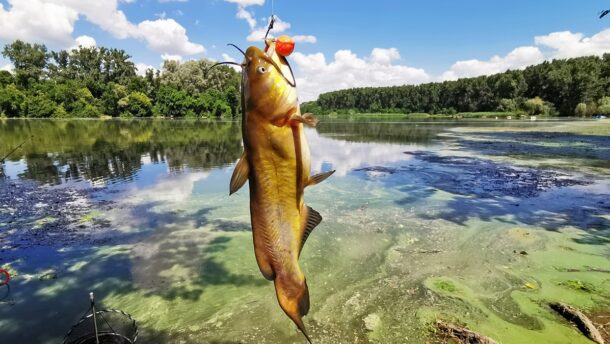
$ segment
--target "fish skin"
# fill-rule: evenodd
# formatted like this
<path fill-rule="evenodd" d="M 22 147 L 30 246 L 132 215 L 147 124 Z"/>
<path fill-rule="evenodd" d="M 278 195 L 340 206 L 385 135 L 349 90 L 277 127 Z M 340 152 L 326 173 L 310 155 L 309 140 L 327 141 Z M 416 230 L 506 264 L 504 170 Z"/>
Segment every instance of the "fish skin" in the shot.
<path fill-rule="evenodd" d="M 282 67 L 268 55 L 256 47 L 249 47 L 246 52 L 246 60 L 242 75 L 244 113 L 243 124 L 244 158 L 248 162 L 242 166 L 247 166 L 250 194 L 250 208 L 254 247 L 257 264 L 264 277 L 274 281 L 277 298 L 281 308 L 297 326 L 310 342 L 302 318 L 309 310 L 309 295 L 307 283 L 298 261 L 304 238 L 310 210 L 304 203 L 303 195 L 309 175 L 310 162 L 309 153 L 301 122 L 291 120 L 294 115 L 300 115 L 296 91 L 286 80 L 281 71 Z"/>

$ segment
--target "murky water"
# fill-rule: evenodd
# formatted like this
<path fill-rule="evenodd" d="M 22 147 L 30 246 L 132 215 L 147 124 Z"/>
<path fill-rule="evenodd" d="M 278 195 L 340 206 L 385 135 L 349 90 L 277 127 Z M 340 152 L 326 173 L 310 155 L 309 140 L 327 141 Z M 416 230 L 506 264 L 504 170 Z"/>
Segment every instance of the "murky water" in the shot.
<path fill-rule="evenodd" d="M 587 339 L 546 307 L 548 301 L 563 301 L 589 311 L 604 311 L 610 303 L 610 136 L 566 133 L 569 122 L 393 122 L 323 121 L 316 130 L 307 130 L 314 171 L 338 170 L 332 178 L 306 191 L 306 202 L 325 218 L 311 235 L 300 259 L 311 293 L 311 312 L 304 320 L 315 343 L 423 343 L 432 336 L 432 324 L 437 318 L 461 323 L 503 343 L 588 343 Z M 249 222 L 247 187 L 229 198 L 228 187 L 232 166 L 242 152 L 239 124 L 178 121 L 10 121 L 0 122 L 0 157 L 25 141 L 0 170 L 4 179 L 0 213 L 0 265 L 16 273 L 9 290 L 0 286 L 0 337 L 5 342 L 57 343 L 87 308 L 87 293 L 94 290 L 102 306 L 124 310 L 137 319 L 142 343 L 304 343 L 304 339 L 277 305 L 273 285 L 261 276 L 254 259 Z"/>

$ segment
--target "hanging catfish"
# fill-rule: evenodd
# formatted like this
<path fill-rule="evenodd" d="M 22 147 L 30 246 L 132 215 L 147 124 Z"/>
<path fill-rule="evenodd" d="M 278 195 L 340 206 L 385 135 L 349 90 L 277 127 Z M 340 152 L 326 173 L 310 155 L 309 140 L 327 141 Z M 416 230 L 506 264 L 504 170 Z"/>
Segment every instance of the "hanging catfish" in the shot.
<path fill-rule="evenodd" d="M 250 209 L 255 255 L 260 270 L 265 278 L 274 282 L 279 305 L 309 340 L 302 318 L 309 310 L 309 293 L 307 283 L 298 261 L 302 249 L 309 234 L 323 220 L 318 212 L 304 204 L 304 188 L 319 183 L 331 175 L 333 171 L 310 176 L 310 153 L 303 130 L 303 124 L 315 127 L 316 121 L 312 114 L 301 115 L 298 103 L 294 76 L 285 56 L 291 53 L 291 39 L 283 36 L 280 50 L 276 47 L 277 40 L 266 40 L 266 53 L 254 46 L 247 49 L 242 67 L 242 131 L 244 151 L 232 175 L 229 194 L 235 193 L 248 179 L 250 191 Z"/>

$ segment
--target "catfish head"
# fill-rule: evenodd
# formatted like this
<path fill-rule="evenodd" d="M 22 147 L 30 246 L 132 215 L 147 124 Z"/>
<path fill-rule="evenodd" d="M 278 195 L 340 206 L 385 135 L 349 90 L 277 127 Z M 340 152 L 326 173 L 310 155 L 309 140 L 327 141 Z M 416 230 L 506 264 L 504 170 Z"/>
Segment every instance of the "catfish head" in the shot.
<path fill-rule="evenodd" d="M 242 79 L 245 104 L 245 109 L 249 116 L 258 116 L 260 120 L 266 120 L 273 123 L 287 121 L 298 105 L 297 93 L 293 82 L 286 77 L 281 68 L 271 57 L 257 47 L 251 46 L 246 50 Z"/>

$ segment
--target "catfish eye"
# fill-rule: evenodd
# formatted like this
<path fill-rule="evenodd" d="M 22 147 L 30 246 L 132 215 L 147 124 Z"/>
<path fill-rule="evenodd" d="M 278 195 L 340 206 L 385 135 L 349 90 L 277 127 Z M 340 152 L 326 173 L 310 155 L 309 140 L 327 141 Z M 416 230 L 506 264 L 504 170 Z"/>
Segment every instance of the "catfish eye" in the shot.
<path fill-rule="evenodd" d="M 267 71 L 265 67 L 264 66 L 260 66 L 257 68 L 257 72 L 260 74 L 264 74 Z"/>

